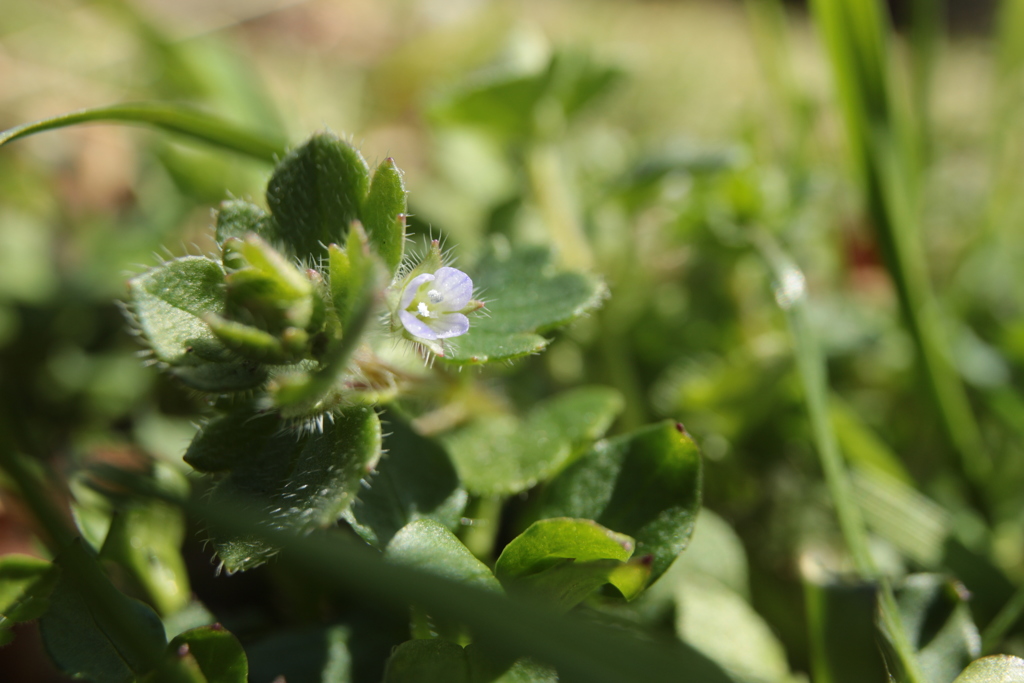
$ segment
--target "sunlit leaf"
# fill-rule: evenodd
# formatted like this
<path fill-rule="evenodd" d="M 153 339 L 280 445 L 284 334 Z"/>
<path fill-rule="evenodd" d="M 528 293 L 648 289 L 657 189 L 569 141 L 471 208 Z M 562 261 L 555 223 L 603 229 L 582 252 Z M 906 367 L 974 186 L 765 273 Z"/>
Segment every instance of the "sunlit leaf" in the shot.
<path fill-rule="evenodd" d="M 711 577 L 693 575 L 675 586 L 676 608 L 676 629 L 679 637 L 722 666 L 735 680 L 750 683 L 781 683 L 788 680 L 789 668 L 785 650 L 768 625 L 743 597 Z"/>
<path fill-rule="evenodd" d="M 538 516 L 588 518 L 618 532 L 627 534 L 636 540 L 635 557 L 650 555 L 652 559 L 652 581 L 656 580 L 688 545 L 700 506 L 701 464 L 699 450 L 690 436 L 677 423 L 663 422 L 617 438 L 600 442 L 553 480 L 542 493 Z"/>
<path fill-rule="evenodd" d="M 971 616 L 966 599 L 966 589 L 957 582 L 938 574 L 914 574 L 905 578 L 896 588 L 896 598 L 908 637 L 916 652 L 922 671 L 930 681 L 949 681 L 971 661 L 981 655 L 981 638 Z"/>
<path fill-rule="evenodd" d="M 476 558 L 449 529 L 431 519 L 420 519 L 409 524 L 398 531 L 385 548 L 384 556 L 389 561 L 416 568 L 484 589 L 501 592 L 501 587 L 489 568 Z"/>
<path fill-rule="evenodd" d="M 973 662 L 955 679 L 954 683 L 1024 683 L 1024 659 L 1009 655 L 994 655 L 979 659 Z"/>
<path fill-rule="evenodd" d="M 13 640 L 14 636 L 10 628 L 16 623 L 39 618 L 46 612 L 50 604 L 49 597 L 57 583 L 59 576 L 59 568 L 47 561 L 20 554 L 9 554 L 0 558 L 0 643 L 5 644 Z"/>
<path fill-rule="evenodd" d="M 609 582 L 612 576 L 633 553 L 633 539 L 605 528 L 591 520 L 583 519 L 555 518 L 541 520 L 534 523 L 505 547 L 495 565 L 495 574 L 508 590 L 525 589 L 564 610 L 573 607 L 602 585 Z"/>

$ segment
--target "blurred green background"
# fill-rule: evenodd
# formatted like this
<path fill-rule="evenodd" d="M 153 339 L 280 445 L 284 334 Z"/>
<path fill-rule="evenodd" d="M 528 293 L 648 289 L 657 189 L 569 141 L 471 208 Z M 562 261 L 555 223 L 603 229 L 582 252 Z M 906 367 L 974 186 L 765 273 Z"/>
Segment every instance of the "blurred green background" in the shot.
<path fill-rule="evenodd" d="M 442 235 L 468 263 L 487 241 L 553 242 L 567 264 L 603 274 L 612 293 L 603 310 L 560 335 L 547 353 L 477 377 L 505 381 L 507 400 L 524 406 L 559 389 L 595 382 L 617 387 L 628 399 L 619 432 L 665 416 L 679 419 L 704 447 L 706 504 L 737 532 L 749 562 L 750 603 L 775 631 L 796 671 L 809 668 L 800 563 L 812 557 L 838 571 L 846 567 L 813 443 L 790 338 L 756 234 L 780 245 L 805 273 L 811 324 L 827 357 L 833 400 L 830 414 L 870 528 L 876 560 L 891 574 L 923 569 L 953 573 L 974 595 L 973 616 L 984 631 L 1024 579 L 1024 337 L 1021 204 L 1024 15 L 1014 4 L 947 3 L 948 24 L 925 3 L 901 3 L 891 57 L 892 88 L 912 120 L 916 150 L 913 248 L 927 269 L 946 361 L 963 385 L 991 469 L 977 478 L 944 429 L 877 239 L 877 217 L 857 180 L 859 160 L 842 116 L 825 48 L 804 9 L 771 2 L 626 2 L 566 0 L 129 1 L 5 0 L 0 17 L 0 129 L 88 106 L 153 100 L 187 103 L 293 144 L 324 127 L 351 137 L 372 165 L 390 155 L 406 173 L 414 233 Z M 260 200 L 270 167 L 152 131 L 98 124 L 39 135 L 0 149 L 0 408 L 13 443 L 70 477 L 86 462 L 130 463 L 151 455 L 177 465 L 204 407 L 194 396 L 141 362 L 118 305 L 126 279 L 164 257 L 209 249 L 211 210 L 228 196 Z M 186 539 L 194 588 L 214 610 L 237 610 L 266 574 L 214 580 L 194 537 Z M 0 552 L 35 552 L 28 521 L 11 499 L 1 498 Z M 991 648 L 1024 655 L 1024 637 L 1012 613 Z M 568 86 L 537 100 L 524 93 L 539 73 Z"/>

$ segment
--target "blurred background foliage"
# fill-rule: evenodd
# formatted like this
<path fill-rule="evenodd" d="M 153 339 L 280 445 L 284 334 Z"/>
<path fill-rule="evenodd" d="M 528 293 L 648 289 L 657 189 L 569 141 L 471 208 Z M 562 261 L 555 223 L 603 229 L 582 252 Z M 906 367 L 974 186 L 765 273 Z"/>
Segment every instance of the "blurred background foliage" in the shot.
<path fill-rule="evenodd" d="M 602 310 L 559 335 L 547 353 L 475 376 L 519 406 L 582 383 L 602 383 L 623 392 L 627 406 L 613 434 L 668 416 L 680 420 L 703 446 L 706 518 L 682 571 L 717 577 L 770 648 L 781 642 L 780 669 L 810 670 L 803 582 L 814 563 L 848 570 L 813 442 L 789 333 L 755 234 L 780 244 L 805 274 L 811 323 L 828 361 L 834 429 L 853 476 L 877 563 L 893 576 L 920 570 L 950 573 L 972 592 L 971 609 L 989 650 L 1024 654 L 1018 609 L 1003 609 L 1024 580 L 1024 288 L 1021 196 L 1024 15 L 1014 4 L 947 3 L 949 25 L 908 2 L 896 6 L 893 88 L 906 101 L 920 138 L 919 235 L 950 364 L 964 384 L 992 470 L 971 481 L 938 416 L 857 183 L 856 155 L 845 131 L 825 50 L 803 7 L 772 2 L 618 2 L 591 0 L 367 0 L 325 1 L 5 0 L 0 25 L 0 129 L 84 107 L 144 100 L 184 102 L 292 143 L 323 127 L 351 136 L 372 165 L 390 155 L 406 173 L 414 233 L 440 235 L 471 263 L 488 243 L 553 243 L 565 264 L 604 275 L 612 294 Z M 141 363 L 117 303 L 127 277 L 163 257 L 210 249 L 210 210 L 226 197 L 260 197 L 269 166 L 147 131 L 106 125 L 74 128 L 19 141 L 0 152 L 0 412 L 18 449 L 42 457 L 70 479 L 88 462 L 138 463 L 153 455 L 173 474 L 204 406 L 186 390 Z M 270 568 L 216 579 L 192 529 L 183 533 L 191 589 L 244 642 L 278 619 L 298 624 L 318 608 L 295 599 L 300 590 Z M 17 505 L 5 497 L 0 515 L 0 552 L 40 552 Z M 682 600 L 697 615 L 709 591 L 691 591 Z M 96 506 L 79 499 L 77 512 L 87 518 Z M 699 641 L 701 629 L 676 626 Z"/>

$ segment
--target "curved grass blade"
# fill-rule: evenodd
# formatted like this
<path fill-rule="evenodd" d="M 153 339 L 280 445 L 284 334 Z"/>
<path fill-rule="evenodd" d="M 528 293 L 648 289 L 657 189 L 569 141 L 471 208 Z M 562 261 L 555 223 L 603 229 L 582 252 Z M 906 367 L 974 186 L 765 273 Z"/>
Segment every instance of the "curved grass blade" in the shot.
<path fill-rule="evenodd" d="M 554 613 L 550 608 L 529 601 L 513 599 L 404 566 L 386 563 L 378 552 L 334 533 L 311 537 L 259 527 L 232 502 L 182 498 L 172 493 L 159 490 L 131 473 L 106 466 L 94 469 L 98 485 L 130 490 L 138 495 L 156 497 L 182 506 L 189 515 L 227 533 L 256 534 L 281 548 L 280 566 L 310 581 L 342 592 L 376 609 L 402 614 L 411 603 L 421 605 L 434 617 L 465 624 L 475 633 L 475 641 L 495 658 L 529 656 L 553 666 L 565 683 L 618 683 L 629 680 L 672 683 L 684 680 L 712 683 L 729 683 L 731 679 L 713 662 L 685 644 L 642 639 L 625 632 Z"/>
<path fill-rule="evenodd" d="M 87 123 L 117 122 L 155 127 L 162 130 L 175 133 L 266 162 L 273 163 L 285 153 L 286 142 L 271 135 L 247 130 L 228 121 L 195 109 L 178 105 L 157 103 L 129 103 L 81 110 L 11 128 L 0 133 L 0 146 L 37 133 Z"/>

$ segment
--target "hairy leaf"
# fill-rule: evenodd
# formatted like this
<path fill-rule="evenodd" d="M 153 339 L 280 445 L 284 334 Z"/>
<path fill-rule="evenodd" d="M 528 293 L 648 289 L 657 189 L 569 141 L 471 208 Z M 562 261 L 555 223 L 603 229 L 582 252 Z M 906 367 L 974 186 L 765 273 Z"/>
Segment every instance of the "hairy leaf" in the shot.
<path fill-rule="evenodd" d="M 370 183 L 368 193 L 362 204 L 360 214 L 371 243 L 392 274 L 396 271 L 401 263 L 404 251 L 405 234 L 406 192 L 401 172 L 392 159 L 388 158 L 378 166 Z"/>
<path fill-rule="evenodd" d="M 326 245 L 342 241 L 351 222 L 360 219 L 360 208 L 366 196 L 369 182 L 369 170 L 361 154 L 350 144 L 332 133 L 318 133 L 292 151 L 277 165 L 267 187 L 267 201 L 274 219 L 274 233 L 278 241 L 289 247 L 293 255 L 303 260 L 325 256 Z"/>
<path fill-rule="evenodd" d="M 216 337 L 203 319 L 207 314 L 219 314 L 225 307 L 224 272 L 220 264 L 205 257 L 189 256 L 170 261 L 130 280 L 128 284 L 132 310 L 144 337 L 158 359 L 170 366 L 170 371 L 191 387 L 211 392 L 232 391 L 255 387 L 265 380 L 265 372 L 259 365 L 237 359 Z"/>
<path fill-rule="evenodd" d="M 356 407 L 324 420 L 321 430 L 297 432 L 278 417 L 271 415 L 257 417 L 239 412 L 220 419 L 197 436 L 186 457 L 192 462 L 202 462 L 204 467 L 226 467 L 230 472 L 212 492 L 213 500 L 242 499 L 268 526 L 308 530 L 332 524 L 348 509 L 360 487 L 361 480 L 369 475 L 381 454 L 381 436 L 379 420 L 372 408 Z M 214 539 L 218 554 L 229 572 L 259 565 L 277 551 L 255 537 Z M 249 424 L 249 433 L 236 430 L 238 424 Z M 241 438 L 231 439 L 236 432 Z"/>

